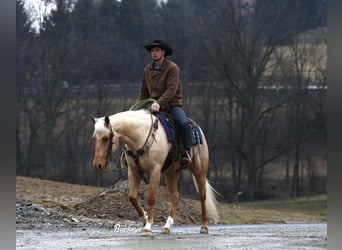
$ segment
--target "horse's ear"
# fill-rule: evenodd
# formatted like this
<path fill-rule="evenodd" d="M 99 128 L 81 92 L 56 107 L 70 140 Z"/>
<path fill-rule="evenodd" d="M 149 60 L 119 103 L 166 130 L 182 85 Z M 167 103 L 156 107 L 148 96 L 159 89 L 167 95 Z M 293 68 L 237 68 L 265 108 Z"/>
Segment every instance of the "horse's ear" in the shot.
<path fill-rule="evenodd" d="M 109 117 L 107 114 L 105 117 L 105 124 L 108 125 L 109 125 L 110 122 Z"/>
<path fill-rule="evenodd" d="M 96 123 L 97 119 L 92 115 L 91 114 L 91 118 L 94 124 Z"/>

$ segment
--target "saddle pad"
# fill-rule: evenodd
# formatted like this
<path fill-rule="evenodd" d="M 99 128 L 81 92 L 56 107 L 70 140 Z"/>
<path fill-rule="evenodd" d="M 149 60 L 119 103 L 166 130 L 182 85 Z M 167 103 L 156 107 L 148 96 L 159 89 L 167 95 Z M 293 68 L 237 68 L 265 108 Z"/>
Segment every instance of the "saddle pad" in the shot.
<path fill-rule="evenodd" d="M 175 133 L 174 129 L 169 123 L 169 122 L 165 116 L 160 113 L 157 113 L 156 115 L 164 128 L 166 132 L 168 140 L 168 142 L 173 143 L 175 139 Z M 194 145 L 203 144 L 201 131 L 200 130 L 199 126 L 190 119 L 189 120 L 189 128 L 191 129 L 192 145 Z"/>
<path fill-rule="evenodd" d="M 201 131 L 200 130 L 198 126 L 199 125 L 194 125 L 196 126 L 191 127 L 192 135 L 192 144 L 195 145 L 199 144 L 203 144 Z"/>
<path fill-rule="evenodd" d="M 168 122 L 164 116 L 160 113 L 157 113 L 156 115 L 163 126 L 166 132 L 168 140 L 168 142 L 173 143 L 174 141 L 174 132 L 173 128 L 171 128 Z"/>

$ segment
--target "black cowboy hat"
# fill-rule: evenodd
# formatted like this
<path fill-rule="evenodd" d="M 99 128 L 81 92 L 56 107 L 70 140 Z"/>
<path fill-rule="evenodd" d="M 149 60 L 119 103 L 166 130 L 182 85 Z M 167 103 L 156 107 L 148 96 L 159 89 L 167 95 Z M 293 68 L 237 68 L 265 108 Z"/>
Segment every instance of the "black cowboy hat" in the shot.
<path fill-rule="evenodd" d="M 169 45 L 161 40 L 153 40 L 152 43 L 149 44 L 144 46 L 150 53 L 151 51 L 151 49 L 155 47 L 159 47 L 164 50 L 165 50 L 165 56 L 167 56 L 171 55 L 173 50 L 172 49 Z"/>

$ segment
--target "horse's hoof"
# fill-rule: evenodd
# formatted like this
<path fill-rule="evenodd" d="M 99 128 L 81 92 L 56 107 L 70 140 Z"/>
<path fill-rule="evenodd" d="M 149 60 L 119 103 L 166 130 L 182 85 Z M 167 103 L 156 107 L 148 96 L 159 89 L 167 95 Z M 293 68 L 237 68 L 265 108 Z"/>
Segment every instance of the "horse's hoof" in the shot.
<path fill-rule="evenodd" d="M 152 231 L 151 230 L 143 229 L 141 235 L 142 236 L 152 236 Z"/>
<path fill-rule="evenodd" d="M 206 227 L 201 227 L 200 233 L 203 234 L 208 234 L 208 228 Z"/>
<path fill-rule="evenodd" d="M 163 228 L 160 230 L 160 234 L 170 234 L 170 229 L 168 228 Z"/>

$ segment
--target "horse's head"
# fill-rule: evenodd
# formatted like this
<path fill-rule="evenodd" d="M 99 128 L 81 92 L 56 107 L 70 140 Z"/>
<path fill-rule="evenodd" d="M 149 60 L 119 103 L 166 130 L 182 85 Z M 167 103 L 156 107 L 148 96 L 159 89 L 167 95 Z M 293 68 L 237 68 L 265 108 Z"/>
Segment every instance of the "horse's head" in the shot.
<path fill-rule="evenodd" d="M 92 136 L 95 145 L 95 149 L 93 161 L 93 167 L 96 169 L 105 169 L 109 160 L 110 160 L 112 149 L 113 151 L 113 146 L 114 144 L 116 149 L 118 145 L 115 145 L 114 138 L 114 133 L 111 126 L 110 121 L 108 116 L 106 116 L 102 119 L 96 118 L 92 116 L 91 117 L 94 124 L 94 132 Z"/>

